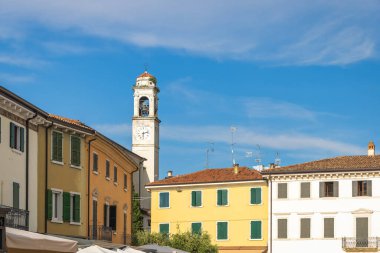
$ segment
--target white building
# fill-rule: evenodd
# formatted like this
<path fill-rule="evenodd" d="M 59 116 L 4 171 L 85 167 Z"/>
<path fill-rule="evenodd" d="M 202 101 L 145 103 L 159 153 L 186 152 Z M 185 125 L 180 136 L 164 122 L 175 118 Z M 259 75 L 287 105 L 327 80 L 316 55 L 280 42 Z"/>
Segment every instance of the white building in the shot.
<path fill-rule="evenodd" d="M 144 228 L 150 229 L 150 212 L 151 206 L 150 193 L 145 189 L 145 185 L 158 179 L 159 177 L 159 127 L 160 121 L 158 118 L 158 96 L 159 90 L 156 84 L 157 82 L 155 77 L 145 71 L 145 72 L 136 78 L 136 83 L 133 87 L 134 91 L 134 113 L 132 121 L 132 152 L 146 159 L 138 172 L 134 173 L 133 180 L 135 191 L 140 195 L 140 205 L 144 212 Z"/>
<path fill-rule="evenodd" d="M 283 167 L 277 167 L 262 171 L 263 176 L 269 180 L 271 204 L 269 214 L 270 223 L 269 232 L 269 252 L 275 253 L 280 252 L 335 252 L 379 252 L 380 246 L 380 156 L 375 154 L 375 145 L 370 142 L 367 156 L 345 156 L 315 161 Z"/>
<path fill-rule="evenodd" d="M 31 104 L 4 88 L 0 86 L 0 208 L 11 208 L 9 223 L 15 223 L 14 226 L 29 226 L 29 231 L 37 231 L 37 168 L 38 146 L 38 127 L 46 122 L 48 114 Z M 29 211 L 29 223 L 26 218 L 24 210 Z"/>

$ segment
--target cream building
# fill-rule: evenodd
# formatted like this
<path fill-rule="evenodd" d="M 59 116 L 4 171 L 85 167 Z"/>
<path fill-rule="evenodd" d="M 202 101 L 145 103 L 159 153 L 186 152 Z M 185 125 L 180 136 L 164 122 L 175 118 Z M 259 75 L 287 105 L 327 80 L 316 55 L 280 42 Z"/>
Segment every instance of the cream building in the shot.
<path fill-rule="evenodd" d="M 10 226 L 14 226 L 32 231 L 37 231 L 37 202 L 39 197 L 37 193 L 37 168 L 38 146 L 38 128 L 43 128 L 47 121 L 48 114 L 4 88 L 0 86 L 0 179 L 0 207 L 11 207 L 11 212 L 8 217 L 13 217 L 8 221 L 14 224 L 7 224 Z M 29 216 L 27 216 L 25 211 L 29 211 Z"/>

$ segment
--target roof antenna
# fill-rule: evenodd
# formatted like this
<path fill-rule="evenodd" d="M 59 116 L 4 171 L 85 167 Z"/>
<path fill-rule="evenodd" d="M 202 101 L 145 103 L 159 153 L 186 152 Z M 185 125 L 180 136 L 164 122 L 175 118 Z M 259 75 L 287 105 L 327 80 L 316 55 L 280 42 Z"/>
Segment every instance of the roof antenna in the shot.
<path fill-rule="evenodd" d="M 206 167 L 204 168 L 209 168 L 209 154 L 210 152 L 214 152 L 214 143 L 212 142 L 208 142 L 208 145 L 206 151 Z"/>
<path fill-rule="evenodd" d="M 231 135 L 231 146 L 232 162 L 233 163 L 232 166 L 234 166 L 236 164 L 234 152 L 234 134 L 237 130 L 237 128 L 233 126 L 230 127 Z"/>
<path fill-rule="evenodd" d="M 145 73 L 149 72 L 148 71 L 148 66 L 150 66 L 146 63 L 145 62 L 144 67 Z"/>
<path fill-rule="evenodd" d="M 275 165 L 278 166 L 280 165 L 281 161 L 279 152 L 276 152 Z"/>
<path fill-rule="evenodd" d="M 257 164 L 258 165 L 262 165 L 261 152 L 261 148 L 259 144 L 256 145 L 257 149 L 257 155 L 255 161 Z"/>

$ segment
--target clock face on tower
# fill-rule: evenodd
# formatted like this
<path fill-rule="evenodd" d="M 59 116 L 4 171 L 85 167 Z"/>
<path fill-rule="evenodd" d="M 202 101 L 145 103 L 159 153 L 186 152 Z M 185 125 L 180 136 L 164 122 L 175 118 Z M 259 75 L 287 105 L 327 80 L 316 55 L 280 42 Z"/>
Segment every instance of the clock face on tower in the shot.
<path fill-rule="evenodd" d="M 150 128 L 146 126 L 139 126 L 141 127 L 137 127 L 135 137 L 138 140 L 148 140 L 150 137 Z"/>

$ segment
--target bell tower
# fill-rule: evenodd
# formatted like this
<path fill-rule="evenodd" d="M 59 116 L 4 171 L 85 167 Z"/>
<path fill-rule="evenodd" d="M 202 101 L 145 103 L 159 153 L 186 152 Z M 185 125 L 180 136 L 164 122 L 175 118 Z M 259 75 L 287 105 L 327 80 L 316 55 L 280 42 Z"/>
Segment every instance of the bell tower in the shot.
<path fill-rule="evenodd" d="M 141 199 L 140 204 L 141 208 L 144 209 L 150 210 L 150 193 L 143 187 L 148 183 L 158 180 L 159 176 L 159 127 L 160 121 L 158 118 L 158 97 L 159 89 L 157 86 L 157 79 L 146 71 L 136 78 L 136 83 L 133 87 L 134 93 L 134 112 L 132 120 L 132 151 L 145 159 L 143 166 L 138 172 L 134 173 L 133 181 L 135 188 Z"/>

